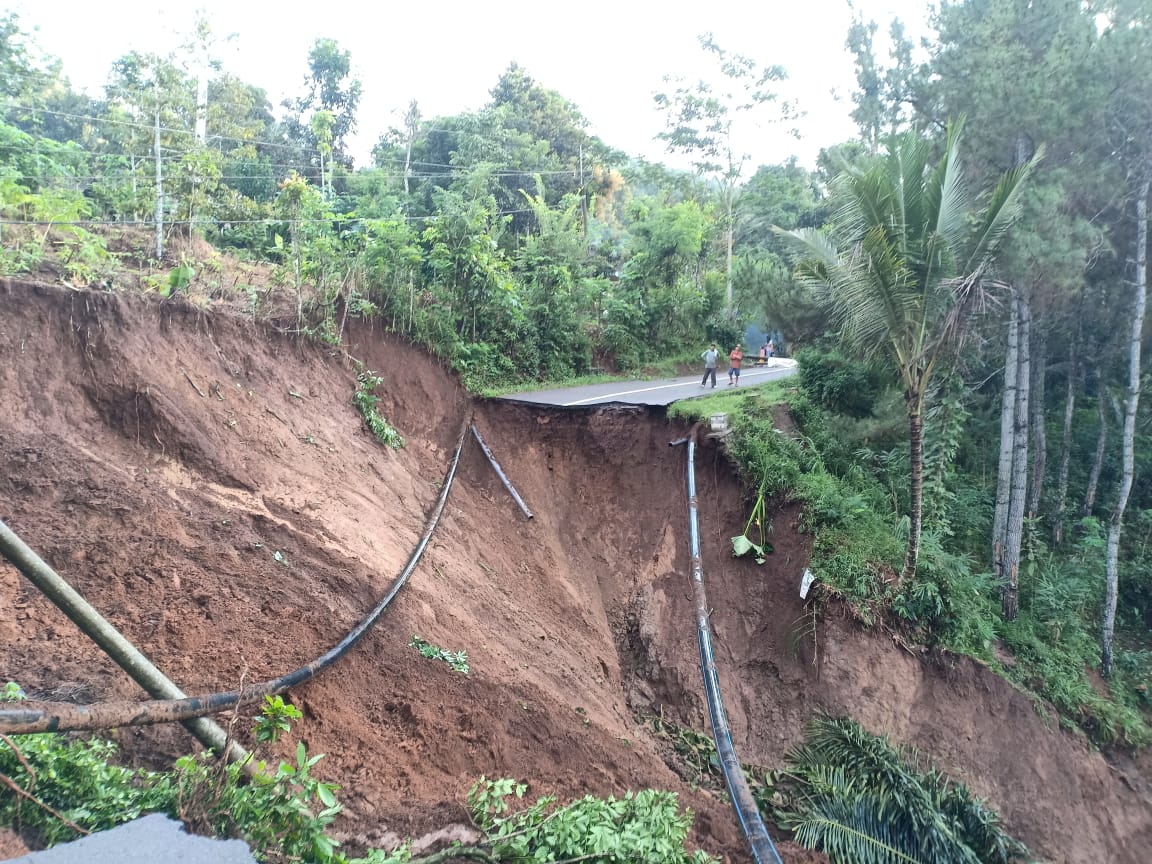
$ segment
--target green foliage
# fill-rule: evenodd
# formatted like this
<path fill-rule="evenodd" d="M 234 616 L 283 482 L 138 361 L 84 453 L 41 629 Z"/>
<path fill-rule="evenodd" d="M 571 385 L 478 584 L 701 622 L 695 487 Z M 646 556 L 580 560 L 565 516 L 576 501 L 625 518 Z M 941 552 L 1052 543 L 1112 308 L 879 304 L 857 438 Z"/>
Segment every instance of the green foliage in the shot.
<path fill-rule="evenodd" d="M 378 386 L 383 383 L 383 379 L 372 372 L 364 370 L 357 374 L 357 386 L 353 395 L 353 402 L 359 410 L 373 436 L 384 445 L 398 450 L 404 446 L 404 440 L 394 427 L 390 425 L 380 413 L 378 408 L 379 398 L 372 391 Z"/>
<path fill-rule="evenodd" d="M 512 806 L 524 797 L 528 786 L 507 778 L 491 780 L 482 777 L 469 793 L 468 805 L 476 824 L 485 834 L 496 860 L 551 862 L 580 860 L 598 864 L 633 862 L 640 864 L 707 864 L 715 859 L 703 852 L 688 853 L 684 846 L 692 820 L 691 811 L 680 811 L 675 793 L 651 790 L 626 793 L 622 798 L 586 796 L 566 806 L 556 807 L 555 796 L 541 797 L 536 803 L 518 810 Z"/>
<path fill-rule="evenodd" d="M 167 289 L 164 296 L 171 296 L 182 291 L 186 293 L 196 275 L 196 269 L 186 260 L 170 272 Z"/>
<path fill-rule="evenodd" d="M 811 348 L 805 348 L 796 354 L 798 364 L 798 384 L 802 391 L 814 402 L 830 411 L 858 418 L 872 415 L 881 387 L 875 371 L 860 361 L 854 361 L 838 353 L 824 353 Z"/>
<path fill-rule="evenodd" d="M 1102 528 L 1094 518 L 1082 521 L 1078 544 L 1061 557 L 1029 549 L 1022 567 L 1020 613 L 1014 622 L 1005 622 L 1000 615 L 1000 585 L 992 574 L 975 567 L 972 562 L 945 549 L 941 534 L 925 533 L 922 578 L 903 585 L 891 600 L 892 611 L 914 629 L 922 640 L 985 660 L 1019 687 L 1047 701 L 1097 743 L 1142 746 L 1152 741 L 1152 729 L 1143 715 L 1149 670 L 1140 652 L 1124 652 L 1126 665 L 1117 671 L 1103 695 L 1089 679 L 1089 670 L 1098 666 L 1099 656 L 1096 627 L 1100 616 L 1103 545 Z M 997 644 L 1011 653 L 1011 659 L 1002 663 L 994 649 Z"/>
<path fill-rule="evenodd" d="M 749 487 L 764 495 L 769 510 L 773 499 L 799 501 L 804 509 L 799 528 L 814 534 L 811 568 L 829 591 L 849 602 L 865 624 L 890 616 L 916 641 L 979 658 L 1024 690 L 1050 703 L 1098 743 L 1140 746 L 1152 739 L 1152 730 L 1140 711 L 1147 708 L 1152 672 L 1144 646 L 1121 650 L 1124 660 L 1104 694 L 1091 684 L 1087 672 L 1098 665 L 1097 623 L 1100 614 L 1104 537 L 1098 520 L 1081 521 L 1076 544 L 1057 557 L 1042 548 L 1039 533 L 1032 530 L 1022 567 L 1020 618 L 1009 625 L 1000 616 L 1000 585 L 993 575 L 976 563 L 968 549 L 970 536 L 985 537 L 991 516 L 987 490 L 975 485 L 978 479 L 952 471 L 961 426 L 970 430 L 967 411 L 942 397 L 943 410 L 929 406 L 929 427 L 939 431 L 928 447 L 931 483 L 938 484 L 939 511 L 922 537 L 919 576 L 894 588 L 891 578 L 907 531 L 907 519 L 896 519 L 907 463 L 906 449 L 898 446 L 889 453 L 851 445 L 857 435 L 884 444 L 882 418 L 840 421 L 800 393 L 779 387 L 762 393 L 724 394 L 674 405 L 669 415 L 705 420 L 710 413 L 727 412 L 732 432 L 726 442 Z M 772 406 L 787 401 L 806 434 L 796 438 L 772 428 Z M 903 413 L 899 406 L 880 405 L 878 414 Z M 1015 655 L 1002 663 L 997 647 Z M 846 424 L 871 423 L 867 430 Z"/>
<path fill-rule="evenodd" d="M 455 671 L 465 675 L 469 674 L 467 651 L 463 650 L 452 652 L 424 640 L 417 635 L 413 635 L 407 646 L 417 649 L 421 655 L 429 659 L 440 660 L 446 663 Z"/>
<path fill-rule="evenodd" d="M 285 703 L 280 695 L 272 696 L 266 694 L 261 713 L 256 719 L 253 731 L 257 741 L 263 743 L 274 743 L 279 740 L 282 735 L 290 731 L 291 723 L 302 718 L 302 712 L 290 703 Z"/>
<path fill-rule="evenodd" d="M 323 757 L 309 754 L 303 742 L 297 743 L 292 758 L 271 768 L 263 762 L 249 780 L 241 763 L 227 763 L 209 754 L 179 758 L 170 773 L 118 767 L 116 745 L 108 741 L 71 739 L 59 734 L 13 735 L 0 742 L 0 772 L 21 787 L 28 796 L 0 795 L 0 826 L 16 828 L 30 841 L 51 845 L 76 838 L 75 825 L 89 832 L 112 827 L 149 812 L 162 812 L 181 820 L 195 833 L 244 839 L 259 860 L 271 864 L 404 864 L 411 860 L 410 843 L 390 852 L 369 849 L 364 858 L 348 859 L 328 831 L 342 808 L 336 798 L 337 785 L 316 778 L 313 771 Z M 481 779 L 468 795 L 469 806 L 484 835 L 478 846 L 497 860 L 552 861 L 576 858 L 600 864 L 623 862 L 706 864 L 715 860 L 702 852 L 688 853 L 683 846 L 692 822 L 691 811 L 679 811 L 676 794 L 647 790 L 605 800 L 588 796 L 561 808 L 551 796 L 516 812 L 508 800 L 522 798 L 527 787 L 514 781 Z M 278 696 L 266 698 L 254 729 L 259 748 L 280 738 L 301 713 Z M 23 691 L 12 681 L 4 687 L 3 702 L 24 699 Z M 440 658 L 459 665 L 467 658 L 461 653 Z M 422 651 L 433 647 L 414 636 L 412 643 Z"/>
<path fill-rule="evenodd" d="M 734 432 L 728 441 L 731 452 L 746 474 L 766 496 L 790 499 L 803 503 L 805 513 L 800 527 L 815 534 L 811 569 L 828 585 L 852 599 L 862 601 L 874 599 L 882 590 L 882 574 L 890 571 L 899 554 L 900 544 L 891 527 L 885 524 L 876 505 L 884 500 L 883 490 L 862 475 L 842 479 L 830 473 L 809 441 L 795 439 L 773 428 L 771 416 L 761 409 L 729 419 Z"/>
<path fill-rule="evenodd" d="M 0 771 L 37 800 L 71 822 L 89 831 L 109 828 L 148 812 L 167 809 L 174 802 L 174 782 L 168 775 L 121 767 L 112 763 L 119 749 L 109 741 L 68 739 L 56 734 L 10 735 L 10 742 L 0 741 Z M 71 826 L 26 798 L 5 792 L 0 798 L 0 824 L 26 832 L 39 843 L 50 845 L 74 839 L 79 835 Z"/>
<path fill-rule="evenodd" d="M 757 564 L 763 564 L 766 560 L 766 555 L 773 551 L 773 545 L 767 541 L 765 536 L 771 529 L 771 524 L 767 521 L 765 495 L 761 489 L 753 506 L 752 512 L 742 534 L 731 538 L 734 557 L 740 557 L 752 551 Z M 749 536 L 754 526 L 757 531 L 758 543 L 753 541 Z"/>
<path fill-rule="evenodd" d="M 847 718 L 819 717 L 808 726 L 807 744 L 789 754 L 788 772 L 795 782 L 793 811 L 782 814 L 782 822 L 793 831 L 798 844 L 825 852 L 834 864 L 1002 864 L 1029 859 L 1028 849 L 1005 832 L 996 813 L 962 786 L 926 764 L 917 752 L 894 749 L 884 738 L 872 735 Z"/>
<path fill-rule="evenodd" d="M 326 832 L 342 808 L 335 798 L 336 785 L 324 782 L 313 776 L 312 771 L 323 755 L 309 755 L 303 742 L 298 742 L 293 762 L 281 761 L 272 772 L 257 772 L 249 783 L 244 783 L 243 767 L 233 762 L 221 771 L 219 762 L 190 756 L 177 759 L 175 777 L 177 811 L 196 828 L 221 836 L 237 836 L 249 843 L 265 861 L 303 861 L 321 864 L 337 860 L 337 843 Z"/>
<path fill-rule="evenodd" d="M 0 702 L 22 701 L 27 698 L 22 688 L 15 682 L 10 681 L 5 684 L 3 692 L 0 696 Z"/>
<path fill-rule="evenodd" d="M 294 761 L 281 763 L 269 772 L 264 765 L 249 781 L 240 763 L 227 764 L 209 754 L 181 757 L 171 772 L 157 772 L 118 766 L 118 747 L 110 741 L 73 739 L 59 734 L 10 735 L 9 742 L 0 740 L 0 771 L 44 807 L 23 796 L 0 796 L 0 824 L 24 832 L 28 838 L 49 846 L 77 837 L 73 824 L 87 831 L 104 830 L 150 812 L 162 812 L 184 821 L 192 830 L 223 837 L 240 837 L 250 844 L 259 860 L 270 862 L 308 862 L 312 864 L 338 864 L 344 860 L 327 830 L 341 808 L 335 797 L 336 785 L 319 780 L 311 773 L 323 756 L 309 756 L 303 743 L 297 743 Z M 256 724 L 257 742 L 274 742 L 300 712 L 277 697 L 268 698 Z M 5 700 L 19 695 L 19 688 L 10 682 L 5 689 Z"/>

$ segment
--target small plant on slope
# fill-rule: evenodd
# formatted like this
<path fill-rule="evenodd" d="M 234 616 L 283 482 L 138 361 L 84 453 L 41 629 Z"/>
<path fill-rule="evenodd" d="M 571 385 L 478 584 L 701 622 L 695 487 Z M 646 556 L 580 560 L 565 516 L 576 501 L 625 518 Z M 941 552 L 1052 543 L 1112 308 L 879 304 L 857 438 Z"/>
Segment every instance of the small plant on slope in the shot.
<path fill-rule="evenodd" d="M 357 375 L 357 384 L 353 397 L 353 401 L 363 417 L 369 429 L 377 440 L 393 449 L 401 449 L 405 443 L 401 435 L 380 413 L 378 408 L 379 398 L 372 391 L 383 382 L 383 379 L 372 372 L 364 370 Z"/>
<path fill-rule="evenodd" d="M 429 659 L 440 660 L 446 663 L 455 671 L 465 675 L 469 674 L 468 660 L 466 651 L 462 650 L 456 652 L 448 651 L 436 645 L 426 641 L 414 633 L 408 645 L 418 650 L 421 655 Z"/>
<path fill-rule="evenodd" d="M 765 564 L 766 556 L 774 551 L 772 544 L 766 540 L 766 533 L 771 530 L 771 523 L 767 521 L 764 485 L 762 485 L 750 516 L 742 534 L 731 538 L 734 557 L 740 557 L 750 552 L 754 552 L 755 561 L 759 564 Z M 755 525 L 760 543 L 753 542 L 749 535 Z"/>

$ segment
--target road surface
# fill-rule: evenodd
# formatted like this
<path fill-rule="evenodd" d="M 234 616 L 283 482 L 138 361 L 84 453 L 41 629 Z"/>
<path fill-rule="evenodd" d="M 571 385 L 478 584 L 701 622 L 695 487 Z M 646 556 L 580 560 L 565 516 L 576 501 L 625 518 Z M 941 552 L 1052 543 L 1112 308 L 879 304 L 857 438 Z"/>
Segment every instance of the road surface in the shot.
<path fill-rule="evenodd" d="M 665 406 L 679 400 L 736 389 L 728 386 L 727 369 L 717 371 L 717 385 L 716 390 L 701 388 L 700 383 L 703 372 L 689 376 L 669 379 L 630 381 L 616 381 L 608 383 L 510 394 L 500 397 L 507 400 L 565 407 L 578 407 L 601 404 L 616 403 Z M 796 372 L 796 361 L 788 358 L 772 358 L 766 367 L 751 366 L 741 370 L 739 389 L 789 377 Z"/>
<path fill-rule="evenodd" d="M 182 825 L 161 814 L 151 814 L 131 822 L 43 851 L 31 853 L 14 859 L 10 864 L 155 864 L 159 862 L 181 862 L 185 864 L 257 864 L 246 844 L 239 840 L 216 840 L 184 834 Z"/>

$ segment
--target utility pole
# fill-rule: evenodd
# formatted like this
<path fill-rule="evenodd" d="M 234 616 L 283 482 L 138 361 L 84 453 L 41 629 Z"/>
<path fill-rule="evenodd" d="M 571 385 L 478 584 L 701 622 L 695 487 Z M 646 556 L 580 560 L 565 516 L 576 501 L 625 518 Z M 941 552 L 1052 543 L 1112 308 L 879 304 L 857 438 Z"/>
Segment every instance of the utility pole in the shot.
<path fill-rule="evenodd" d="M 583 235 L 587 246 L 588 234 L 588 212 L 587 199 L 585 185 L 583 144 L 581 143 L 579 149 L 579 178 L 581 210 L 583 229 Z"/>
<path fill-rule="evenodd" d="M 155 241 L 156 258 L 159 263 L 163 257 L 163 198 L 160 111 L 158 71 L 154 75 L 153 87 L 154 93 L 154 144 L 156 199 L 155 212 L 155 226 L 156 230 Z"/>
<path fill-rule="evenodd" d="M 404 169 L 404 188 L 405 196 L 408 196 L 410 191 L 409 184 L 412 148 L 414 139 L 417 131 L 420 119 L 420 114 L 417 101 L 412 99 L 404 119 L 406 136 L 406 149 Z"/>
<path fill-rule="evenodd" d="M 206 132 L 208 101 L 208 78 L 207 59 L 203 57 L 198 74 L 198 80 L 196 114 L 196 136 L 197 142 L 200 147 L 206 146 Z"/>

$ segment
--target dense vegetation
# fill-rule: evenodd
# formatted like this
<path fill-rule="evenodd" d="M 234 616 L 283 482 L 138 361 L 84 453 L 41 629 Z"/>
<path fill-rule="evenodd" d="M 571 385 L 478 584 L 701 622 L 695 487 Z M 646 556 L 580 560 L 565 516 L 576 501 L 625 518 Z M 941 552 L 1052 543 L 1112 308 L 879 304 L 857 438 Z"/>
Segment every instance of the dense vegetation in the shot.
<path fill-rule="evenodd" d="M 0 826 L 16 827 L 30 840 L 50 845 L 115 826 L 149 812 L 163 812 L 199 831 L 221 837 L 242 837 L 260 861 L 314 864 L 403 864 L 449 860 L 440 854 L 414 858 L 407 843 L 392 851 L 368 849 L 362 857 L 348 857 L 328 830 L 342 808 L 336 797 L 339 786 L 318 780 L 311 771 L 324 756 L 309 754 L 303 742 L 297 742 L 293 759 L 265 765 L 262 751 L 285 735 L 302 713 L 278 697 L 268 697 L 252 733 L 258 744 L 251 757 L 259 767 L 248 780 L 243 766 L 205 754 L 180 758 L 170 773 L 115 766 L 118 749 L 114 743 L 97 739 L 75 740 L 56 734 L 0 736 L 0 774 L 13 794 L 0 795 Z M 606 799 L 587 796 L 559 807 L 555 796 L 544 796 L 531 805 L 519 805 L 529 787 L 509 779 L 479 779 L 468 795 L 468 810 L 479 831 L 470 845 L 454 844 L 460 859 L 491 862 L 510 861 L 668 862 L 672 864 L 710 864 L 715 860 L 704 853 L 684 850 L 692 818 L 691 811 L 682 810 L 674 793 L 646 790 Z M 19 686 L 9 681 L 0 702 L 24 698 Z"/>
<path fill-rule="evenodd" d="M 856 60 L 858 140 L 828 146 L 812 172 L 793 161 L 748 172 L 729 146 L 732 123 L 751 110 L 787 117 L 769 88 L 785 74 L 701 40 L 734 94 L 725 101 L 683 84 L 657 98 L 669 121 L 660 135 L 671 150 L 691 154 L 696 172 L 676 172 L 629 157 L 591 135 L 578 108 L 512 64 L 479 111 L 426 119 L 413 102 L 401 127 L 382 133 L 371 166 L 355 168 L 345 151 L 361 94 L 347 54 L 327 38 L 314 43 L 301 94 L 275 112 L 261 89 L 220 71 L 210 75 L 206 105 L 196 105 L 198 59 L 211 55 L 211 29 L 202 25 L 180 56 L 124 55 L 100 97 L 77 93 L 9 15 L 0 26 L 0 267 L 6 275 L 52 268 L 67 284 L 119 289 L 128 263 L 145 266 L 149 290 L 246 297 L 250 312 L 319 338 L 339 341 L 349 316 L 372 316 L 447 359 L 472 388 L 641 367 L 657 358 L 696 358 L 703 343 L 769 333 L 801 359 L 797 385 L 784 395 L 800 428 L 794 437 L 772 431 L 771 400 L 751 394 L 721 397 L 735 419 L 731 446 L 757 502 L 788 497 L 803 503 L 824 595 L 845 598 L 865 623 L 897 628 L 905 638 L 982 659 L 1099 745 L 1144 746 L 1152 676 L 1152 471 L 1148 408 L 1139 401 L 1152 132 L 1152 19 L 1147 4 L 1126 0 L 972 0 L 941 4 L 922 60 L 897 21 L 889 30 L 885 62 L 877 24 L 860 17 L 846 39 Z M 275 284 L 223 285 L 193 239 L 275 267 Z M 356 402 L 383 441 L 403 443 L 374 411 L 373 375 L 364 373 Z M 687 410 L 706 414 L 718 403 L 705 401 Z"/>

